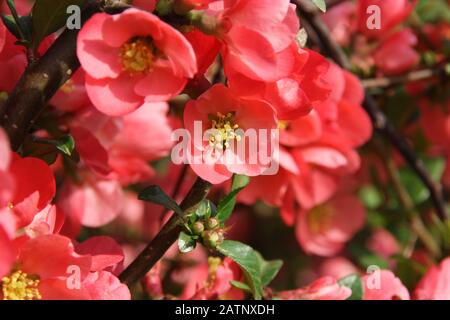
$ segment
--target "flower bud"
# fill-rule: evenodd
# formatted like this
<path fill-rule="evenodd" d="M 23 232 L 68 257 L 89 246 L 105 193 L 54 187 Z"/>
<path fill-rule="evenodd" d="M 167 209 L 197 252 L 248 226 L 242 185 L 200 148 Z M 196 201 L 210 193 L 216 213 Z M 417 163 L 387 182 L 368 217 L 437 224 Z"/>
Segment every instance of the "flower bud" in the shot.
<path fill-rule="evenodd" d="M 219 225 L 219 221 L 215 218 L 211 218 L 206 221 L 206 225 L 207 229 L 211 230 L 217 228 Z"/>
<path fill-rule="evenodd" d="M 207 247 L 211 248 L 215 248 L 223 242 L 223 233 L 219 231 L 220 232 L 214 231 L 205 231 L 203 237 L 204 243 Z"/>
<path fill-rule="evenodd" d="M 192 227 L 194 234 L 199 235 L 205 230 L 204 224 L 202 222 L 198 221 L 194 223 Z"/>

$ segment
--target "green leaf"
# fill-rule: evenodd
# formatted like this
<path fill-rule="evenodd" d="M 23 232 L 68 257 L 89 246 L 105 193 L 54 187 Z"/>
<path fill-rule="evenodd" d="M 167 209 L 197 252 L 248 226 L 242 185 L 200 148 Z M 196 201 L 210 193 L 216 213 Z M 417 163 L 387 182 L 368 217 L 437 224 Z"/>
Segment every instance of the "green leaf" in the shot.
<path fill-rule="evenodd" d="M 379 190 L 373 185 L 366 185 L 361 188 L 359 192 L 359 196 L 362 201 L 367 208 L 374 209 L 378 208 L 383 202 L 383 196 Z"/>
<path fill-rule="evenodd" d="M 250 181 L 248 177 L 243 175 L 235 175 L 233 178 L 232 191 L 219 202 L 217 209 L 217 217 L 219 221 L 224 222 L 229 219 L 234 209 L 236 202 L 236 197 L 239 192 L 248 185 L 249 181 Z"/>
<path fill-rule="evenodd" d="M 198 207 L 195 212 L 195 215 L 199 218 L 209 218 L 210 215 L 212 210 L 211 203 L 209 200 L 206 199 L 202 201 Z"/>
<path fill-rule="evenodd" d="M 252 291 L 250 287 L 245 283 L 239 281 L 231 280 L 230 283 L 232 286 L 238 289 L 252 293 Z"/>
<path fill-rule="evenodd" d="M 139 200 L 151 202 L 162 206 L 171 211 L 175 212 L 181 216 L 183 216 L 183 212 L 176 202 L 171 198 L 157 185 L 154 185 L 147 188 L 140 192 L 138 198 Z"/>
<path fill-rule="evenodd" d="M 72 136 L 71 135 L 67 135 L 57 140 L 56 148 L 64 154 L 71 156 L 75 148 L 75 142 Z"/>
<path fill-rule="evenodd" d="M 178 240 L 178 247 L 181 253 L 186 253 L 190 252 L 195 249 L 196 245 L 196 242 L 194 238 L 184 232 L 180 232 Z"/>
<path fill-rule="evenodd" d="M 36 49 L 45 37 L 55 32 L 66 25 L 66 22 L 69 16 L 66 11 L 70 5 L 77 5 L 82 8 L 89 0 L 36 0 L 32 10 L 33 37 L 32 42 L 32 48 Z"/>
<path fill-rule="evenodd" d="M 4 24 L 7 28 L 17 39 L 21 39 L 22 37 L 21 32 L 13 16 L 9 15 L 3 15 L 2 13 L 1 18 Z M 31 38 L 31 17 L 27 16 L 22 16 L 18 18 L 18 20 L 21 26 L 25 39 L 22 41 L 26 41 L 25 42 Z"/>
<path fill-rule="evenodd" d="M 410 195 L 412 199 L 415 204 L 419 204 L 424 202 L 429 199 L 430 195 L 429 191 L 415 172 L 412 171 L 409 167 L 405 167 L 400 170 L 400 178 L 402 183 L 405 187 Z M 427 170 L 432 178 L 436 182 L 440 180 L 445 170 L 445 160 L 442 158 L 427 158 L 422 160 L 423 161 Z"/>
<path fill-rule="evenodd" d="M 326 12 L 326 4 L 325 0 L 312 0 L 312 1 L 322 12 Z"/>
<path fill-rule="evenodd" d="M 363 296 L 363 287 L 361 278 L 357 275 L 349 275 L 339 280 L 338 283 L 342 286 L 348 287 L 352 290 L 352 294 L 351 295 L 347 300 L 362 300 Z"/>
<path fill-rule="evenodd" d="M 217 247 L 217 250 L 224 255 L 230 258 L 240 266 L 244 272 L 250 285 L 252 293 L 256 301 L 257 300 L 261 300 L 263 291 L 262 289 L 261 272 L 260 261 L 256 251 L 249 246 L 245 244 L 235 241 L 229 240 L 225 240 L 222 244 Z"/>
<path fill-rule="evenodd" d="M 283 261 L 279 260 L 275 260 L 269 261 L 264 260 L 262 256 L 258 253 L 257 253 L 260 258 L 261 274 L 261 282 L 263 287 L 269 285 L 271 281 L 275 278 L 281 268 L 283 264 Z"/>

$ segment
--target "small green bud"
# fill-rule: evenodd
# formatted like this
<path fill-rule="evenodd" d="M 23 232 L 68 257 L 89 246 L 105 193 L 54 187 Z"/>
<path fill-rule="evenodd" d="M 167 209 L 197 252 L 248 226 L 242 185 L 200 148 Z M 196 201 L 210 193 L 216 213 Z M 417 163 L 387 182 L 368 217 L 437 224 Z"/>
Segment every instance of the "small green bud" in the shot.
<path fill-rule="evenodd" d="M 198 221 L 193 224 L 192 229 L 194 233 L 194 234 L 198 235 L 202 234 L 202 233 L 205 229 L 205 228 L 203 223 L 199 221 Z"/>

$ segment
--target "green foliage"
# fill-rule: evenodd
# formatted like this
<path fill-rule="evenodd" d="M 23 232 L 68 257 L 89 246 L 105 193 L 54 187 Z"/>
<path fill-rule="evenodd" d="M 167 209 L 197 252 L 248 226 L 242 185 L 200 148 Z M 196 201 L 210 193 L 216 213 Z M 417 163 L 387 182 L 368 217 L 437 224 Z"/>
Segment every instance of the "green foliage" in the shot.
<path fill-rule="evenodd" d="M 250 179 L 246 176 L 240 175 L 234 175 L 232 185 L 232 191 L 223 199 L 219 202 L 217 209 L 217 218 L 222 222 L 228 220 L 232 213 L 236 203 L 236 197 L 239 192 L 248 185 Z"/>
<path fill-rule="evenodd" d="M 279 271 L 282 265 L 282 261 L 279 260 L 269 261 L 264 260 L 260 254 L 248 245 L 236 241 L 226 240 L 216 248 L 217 250 L 224 255 L 229 257 L 239 265 L 245 274 L 250 289 L 255 299 L 258 300 L 262 298 L 263 291 L 263 287 L 270 283 Z"/>
<path fill-rule="evenodd" d="M 186 253 L 190 252 L 195 249 L 196 245 L 196 239 L 190 235 L 182 231 L 183 232 L 180 232 L 178 240 L 178 247 L 181 253 Z"/>
<path fill-rule="evenodd" d="M 447 0 L 419 0 L 419 1 L 416 7 L 416 11 L 422 22 L 436 22 L 444 20 L 445 21 L 450 22 L 450 9 L 448 5 Z"/>
<path fill-rule="evenodd" d="M 327 8 L 326 9 L 326 4 L 325 0 L 312 0 L 312 1 L 322 12 L 326 12 Z"/>
<path fill-rule="evenodd" d="M 35 51 L 39 46 L 39 45 L 44 38 L 49 35 L 64 27 L 69 16 L 67 13 L 67 8 L 71 5 L 76 5 L 82 8 L 89 0 L 36 0 L 32 10 L 32 19 L 33 33 L 31 46 Z"/>
<path fill-rule="evenodd" d="M 174 200 L 167 195 L 159 186 L 153 185 L 141 191 L 138 197 L 139 200 L 151 202 L 162 206 L 171 211 L 175 212 L 181 216 L 183 215 L 183 211 Z"/>
<path fill-rule="evenodd" d="M 400 170 L 400 178 L 402 183 L 405 187 L 412 199 L 415 204 L 419 204 L 424 202 L 428 200 L 430 196 L 429 191 L 414 171 L 408 167 L 405 167 Z M 445 168 L 445 160 L 441 158 L 427 158 L 423 159 L 426 168 L 433 180 L 438 181 L 440 180 L 444 172 Z"/>
<path fill-rule="evenodd" d="M 338 283 L 343 286 L 350 288 L 352 290 L 352 294 L 351 295 L 347 300 L 362 300 L 363 296 L 363 284 L 361 278 L 357 275 L 349 275 L 339 280 Z"/>

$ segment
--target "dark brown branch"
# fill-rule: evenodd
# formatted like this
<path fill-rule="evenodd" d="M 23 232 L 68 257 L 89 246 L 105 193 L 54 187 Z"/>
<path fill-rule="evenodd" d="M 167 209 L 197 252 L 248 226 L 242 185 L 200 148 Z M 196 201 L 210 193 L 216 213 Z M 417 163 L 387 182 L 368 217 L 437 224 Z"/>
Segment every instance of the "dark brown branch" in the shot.
<path fill-rule="evenodd" d="M 156 236 L 139 255 L 120 276 L 120 280 L 129 286 L 133 285 L 135 283 L 140 279 L 144 277 L 147 272 L 162 258 L 165 253 L 176 241 L 181 230 L 180 223 L 180 217 L 174 213 L 168 222 L 167 222 Z M 198 178 L 180 206 L 184 213 L 186 215 L 193 211 L 207 195 L 211 187 L 210 183 Z"/>
<path fill-rule="evenodd" d="M 390 142 L 403 157 L 428 189 L 432 201 L 437 213 L 441 219 L 445 219 L 449 218 L 446 208 L 442 185 L 433 181 L 424 164 L 415 154 L 406 139 L 402 137 L 388 120 L 386 116 L 381 110 L 370 94 L 366 93 L 366 97 L 363 105 L 370 117 L 375 128 L 380 132 L 385 135 Z M 312 3 L 306 0 L 294 0 L 293 3 L 297 4 L 300 16 L 307 21 L 308 25 L 312 28 L 320 41 L 319 45 L 324 49 L 324 53 L 333 59 L 337 64 L 350 71 L 351 66 L 347 57 L 340 46 L 333 40 L 326 26 L 320 18 L 319 12 Z"/>

